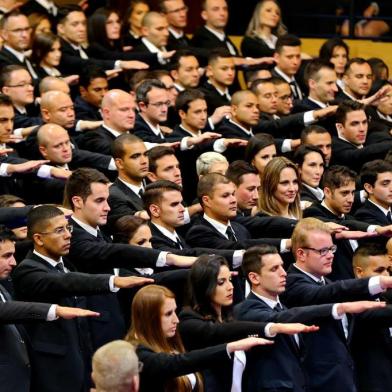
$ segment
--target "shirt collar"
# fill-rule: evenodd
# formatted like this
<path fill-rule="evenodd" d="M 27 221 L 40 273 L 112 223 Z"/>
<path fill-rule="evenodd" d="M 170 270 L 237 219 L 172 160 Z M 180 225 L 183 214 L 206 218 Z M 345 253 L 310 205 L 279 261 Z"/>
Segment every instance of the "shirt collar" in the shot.
<path fill-rule="evenodd" d="M 227 236 L 226 232 L 228 227 L 231 227 L 230 222 L 226 225 L 219 222 L 212 218 L 211 218 L 204 213 L 203 218 L 209 222 L 213 227 L 226 237 L 228 237 Z"/>
<path fill-rule="evenodd" d="M 293 76 L 291 77 L 286 74 L 276 66 L 274 69 L 276 73 L 278 73 L 285 81 L 289 83 L 294 82 L 296 82 L 295 78 Z"/>
<path fill-rule="evenodd" d="M 72 214 L 72 219 L 87 232 L 95 237 L 97 237 L 98 233 L 98 226 L 96 227 L 95 228 L 83 222 L 78 219 L 73 215 Z"/>
<path fill-rule="evenodd" d="M 252 294 L 253 294 L 258 298 L 265 302 L 271 309 L 274 309 L 278 303 L 282 308 L 282 306 L 280 302 L 279 298 L 277 295 L 277 300 L 271 300 L 271 299 L 258 294 L 258 293 L 254 292 L 256 291 L 251 290 Z"/>
<path fill-rule="evenodd" d="M 192 132 L 187 129 L 181 124 L 180 123 L 180 127 L 183 131 L 187 132 L 190 136 L 197 136 L 201 135 L 202 131 L 201 133 L 201 130 L 198 130 L 197 134 L 195 135 L 196 134 Z"/>
<path fill-rule="evenodd" d="M 385 209 L 385 208 L 377 204 L 368 198 L 367 200 L 371 203 L 377 207 L 386 215 L 389 214 L 387 213 L 391 211 L 390 207 L 389 209 Z"/>
<path fill-rule="evenodd" d="M 52 14 L 54 15 L 52 16 L 57 16 L 57 6 L 52 2 L 54 1 L 44 0 L 35 0 L 35 2 L 36 2 L 46 9 L 47 11 L 49 10 L 53 10 Z"/>
<path fill-rule="evenodd" d="M 125 181 L 119 177 L 118 178 L 119 182 L 120 181 L 126 186 L 130 189 L 136 194 L 139 196 L 139 194 L 140 190 L 144 190 L 143 184 L 142 182 L 140 186 L 136 186 Z"/>
<path fill-rule="evenodd" d="M 252 128 L 248 129 L 247 129 L 238 123 L 231 119 L 228 120 L 228 121 L 236 126 L 246 133 L 247 135 L 252 136 L 253 136 Z"/>
<path fill-rule="evenodd" d="M 145 37 L 144 36 L 141 40 L 143 43 L 148 49 L 151 53 L 158 53 L 164 51 L 166 51 L 165 47 L 158 48 Z"/>
<path fill-rule="evenodd" d="M 227 88 L 223 91 L 222 91 L 215 86 L 208 80 L 207 83 L 208 83 L 214 87 L 218 93 L 222 96 L 226 96 L 226 97 L 230 96 L 229 89 Z"/>
<path fill-rule="evenodd" d="M 183 31 L 179 32 L 174 29 L 171 27 L 168 28 L 168 29 L 171 34 L 177 39 L 182 38 L 184 36 L 184 32 Z"/>
<path fill-rule="evenodd" d="M 329 211 L 335 216 L 337 216 L 326 204 L 324 199 L 321 203 L 321 205 Z M 346 215 L 342 214 L 339 216 L 338 217 L 343 219 L 345 216 Z"/>
<path fill-rule="evenodd" d="M 346 90 L 342 89 L 342 92 L 348 97 L 352 100 L 354 101 L 358 101 L 358 99 L 349 94 Z M 364 98 L 363 96 L 362 98 Z"/>
<path fill-rule="evenodd" d="M 153 223 L 152 221 L 152 223 L 163 235 L 167 237 L 174 242 L 177 242 L 179 237 L 178 236 L 175 230 L 172 232 L 167 229 L 164 227 L 156 223 Z"/>
<path fill-rule="evenodd" d="M 326 108 L 328 105 L 322 102 L 310 97 L 311 96 L 308 96 L 308 100 L 309 100 L 314 103 L 321 107 L 322 108 Z"/>
<path fill-rule="evenodd" d="M 33 252 L 36 255 L 43 259 L 47 262 L 52 266 L 55 267 L 61 262 L 63 263 L 63 260 L 61 256 L 60 256 L 59 260 L 55 260 L 46 256 L 43 255 L 34 249 Z"/>
<path fill-rule="evenodd" d="M 358 149 L 359 149 L 363 148 L 363 144 L 359 145 L 354 144 L 345 138 L 340 135 L 338 131 L 338 138 L 345 141 L 346 142 L 352 145 Z"/>
<path fill-rule="evenodd" d="M 156 127 L 149 122 L 146 118 L 142 116 L 143 119 L 156 136 L 158 136 L 162 137 L 162 140 L 164 137 L 159 125 L 159 123 Z"/>
<path fill-rule="evenodd" d="M 27 112 L 26 108 L 18 105 L 14 104 L 14 107 L 19 114 L 26 115 L 27 113 Z"/>
<path fill-rule="evenodd" d="M 26 56 L 25 56 L 24 52 L 21 52 L 16 50 L 5 44 L 4 47 L 6 49 L 14 55 L 19 61 L 23 63 L 25 59 Z"/>
<path fill-rule="evenodd" d="M 378 110 L 377 109 L 377 113 L 380 118 L 389 122 L 392 122 L 392 117 L 390 115 L 386 115 L 382 113 Z"/>
<path fill-rule="evenodd" d="M 325 284 L 325 280 L 323 276 L 321 277 L 320 278 L 312 274 L 305 271 L 299 267 L 298 266 L 295 262 L 293 265 L 293 266 L 300 271 L 308 276 L 316 282 L 323 282 L 323 284 Z"/>
<path fill-rule="evenodd" d="M 108 131 L 114 136 L 116 137 L 116 138 L 122 134 L 122 133 L 109 127 L 105 124 L 102 124 L 102 127 L 106 129 Z"/>
<path fill-rule="evenodd" d="M 174 83 L 175 88 L 180 92 L 185 91 L 185 88 L 181 85 L 177 83 Z"/>
<path fill-rule="evenodd" d="M 312 194 L 316 196 L 316 198 L 320 201 L 322 201 L 324 197 L 324 193 L 322 189 L 318 187 L 315 188 L 308 185 L 304 183 L 302 183 L 302 186 L 309 190 Z"/>
<path fill-rule="evenodd" d="M 219 32 L 215 30 L 214 30 L 206 25 L 204 27 L 210 32 L 216 36 L 219 40 L 223 42 L 224 40 L 225 42 L 226 35 L 227 34 Z"/>
<path fill-rule="evenodd" d="M 61 76 L 61 75 L 60 71 L 56 68 L 55 67 L 41 66 L 42 70 L 43 68 L 47 74 L 51 76 L 57 77 Z"/>

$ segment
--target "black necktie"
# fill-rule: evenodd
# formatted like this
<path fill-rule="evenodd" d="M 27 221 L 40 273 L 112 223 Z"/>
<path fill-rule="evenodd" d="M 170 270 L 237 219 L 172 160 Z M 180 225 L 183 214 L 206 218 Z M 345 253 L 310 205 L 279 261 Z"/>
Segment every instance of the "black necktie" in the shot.
<path fill-rule="evenodd" d="M 390 224 L 391 223 L 392 225 L 392 220 L 391 211 L 388 211 L 387 215 L 386 216 Z"/>
<path fill-rule="evenodd" d="M 295 99 L 301 99 L 302 97 L 302 93 L 301 95 L 300 89 L 296 81 L 292 81 L 288 84 L 290 84 L 291 88 L 292 91 Z"/>
<path fill-rule="evenodd" d="M 325 284 L 325 280 L 321 279 L 315 283 L 319 284 L 317 285 L 324 286 Z"/>
<path fill-rule="evenodd" d="M 104 238 L 102 234 L 101 230 L 97 230 L 97 239 L 101 240 L 99 241 L 104 241 Z"/>
<path fill-rule="evenodd" d="M 178 236 L 176 240 L 175 244 L 176 242 L 176 247 L 181 250 L 181 249 L 185 249 L 184 248 L 183 244 L 180 238 Z"/>
<path fill-rule="evenodd" d="M 275 312 L 282 312 L 284 310 L 280 303 L 277 303 L 273 309 Z"/>
<path fill-rule="evenodd" d="M 141 199 L 144 193 L 144 189 L 142 188 L 141 188 L 138 193 L 138 194 Z"/>
<path fill-rule="evenodd" d="M 56 270 L 60 272 L 61 273 L 66 273 L 65 269 L 64 268 L 64 264 L 62 262 L 58 262 L 56 266 L 55 265 Z"/>
<path fill-rule="evenodd" d="M 226 234 L 229 240 L 232 241 L 237 241 L 237 239 L 235 235 L 233 230 L 232 230 L 231 226 L 228 226 L 226 230 Z"/>

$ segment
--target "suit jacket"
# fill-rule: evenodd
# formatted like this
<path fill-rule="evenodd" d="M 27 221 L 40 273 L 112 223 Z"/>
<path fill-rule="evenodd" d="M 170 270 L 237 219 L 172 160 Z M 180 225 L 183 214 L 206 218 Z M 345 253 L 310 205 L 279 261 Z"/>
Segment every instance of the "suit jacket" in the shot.
<path fill-rule="evenodd" d="M 280 239 L 262 238 L 255 239 L 251 238 L 250 234 L 246 228 L 240 224 L 234 221 L 231 221 L 231 226 L 238 241 L 233 241 L 229 240 L 219 232 L 206 220 L 202 217 L 200 217 L 199 221 L 190 228 L 187 234 L 186 239 L 191 246 L 195 246 L 220 249 L 246 249 L 254 245 L 269 244 L 279 247 L 280 245 Z"/>
<path fill-rule="evenodd" d="M 7 302 L 3 302 L 0 298 L 0 361 L 1 365 L 0 378 L 1 387 L 4 392 L 12 392 L 16 391 L 25 392 L 30 392 L 30 363 L 26 344 L 18 328 L 12 324 L 35 320 L 45 321 L 50 307 L 50 304 L 25 302 L 9 301 L 6 297 L 8 293 L 6 289 L 0 283 L 0 291 Z"/>
<path fill-rule="evenodd" d="M 392 139 L 381 143 L 377 143 L 365 146 L 363 148 L 359 148 L 348 142 L 339 138 L 333 137 L 332 144 L 332 153 L 330 165 L 344 165 L 349 167 L 358 173 L 364 163 L 377 159 L 383 159 L 387 153 L 392 147 Z"/>
<path fill-rule="evenodd" d="M 300 193 L 300 197 L 301 201 L 309 201 L 313 203 L 319 203 L 323 200 L 319 200 L 313 192 L 307 187 L 302 184 Z"/>
<path fill-rule="evenodd" d="M 292 336 L 280 334 L 274 338 L 275 344 L 271 347 L 263 347 L 262 353 L 259 357 L 250 355 L 250 360 L 247 366 L 248 391 L 253 391 L 271 388 L 289 388 L 293 391 L 305 391 L 307 383 L 305 377 L 302 361 L 304 353 L 301 341 L 299 347 Z M 239 304 L 235 308 L 235 317 L 240 320 L 252 321 L 275 322 L 286 322 L 317 323 L 319 318 L 327 317 L 331 317 L 332 311 L 332 305 L 323 305 L 300 307 L 290 309 L 284 308 L 283 311 L 277 312 L 251 291 L 246 300 Z"/>
<path fill-rule="evenodd" d="M 366 200 L 363 206 L 358 209 L 355 213 L 354 216 L 357 220 L 368 223 L 368 224 L 385 226 L 391 224 L 385 214 L 373 203 L 368 200 Z"/>
<path fill-rule="evenodd" d="M 156 143 L 160 144 L 166 142 L 165 138 L 160 137 L 155 134 L 147 123 L 140 114 L 137 114 L 134 129 L 132 133 L 140 138 L 145 142 Z"/>
<path fill-rule="evenodd" d="M 151 70 L 162 69 L 166 69 L 168 68 L 168 64 L 162 64 L 159 62 L 157 54 L 155 53 L 150 52 L 149 48 L 141 41 L 140 42 L 140 43 L 133 48 L 132 52 L 141 56 L 148 56 L 150 57 L 148 62 L 150 71 Z"/>
<path fill-rule="evenodd" d="M 20 65 L 26 68 L 26 70 L 30 73 L 24 62 L 20 62 L 16 56 L 10 52 L 7 48 L 3 47 L 0 51 L 0 67 L 3 68 L 4 66 L 11 65 Z M 39 80 L 36 78 L 32 76 L 34 75 L 31 75 L 32 78 L 35 83 Z M 33 68 L 34 70 L 33 64 L 31 64 Z"/>
<path fill-rule="evenodd" d="M 86 150 L 103 154 L 111 156 L 112 143 L 115 139 L 115 136 L 102 126 L 84 133 L 82 137 L 78 142 L 79 147 Z"/>
<path fill-rule="evenodd" d="M 230 363 L 226 350 L 226 345 L 222 344 L 200 350 L 196 350 L 182 354 L 160 353 L 156 353 L 146 346 L 138 345 L 136 352 L 139 359 L 143 364 L 143 371 L 140 375 L 140 392 L 162 392 L 166 391 L 167 384 L 172 378 L 196 372 L 210 367 L 217 363 L 222 364 Z M 196 392 L 200 389 L 196 386 Z"/>
<path fill-rule="evenodd" d="M 49 323 L 36 323 L 25 326 L 32 345 L 31 355 L 32 363 L 32 391 L 68 391 L 73 390 L 78 391 L 87 390 L 88 382 L 86 377 L 89 367 L 91 351 L 89 344 L 89 338 L 87 320 L 81 319 L 69 320 L 59 319 Z M 97 275 L 93 276 L 74 272 L 70 272 L 66 274 L 61 273 L 40 257 L 30 252 L 26 259 L 15 268 L 13 277 L 15 290 L 17 298 L 26 299 L 50 303 L 56 303 L 63 306 L 71 306 L 86 307 L 86 302 L 83 296 L 109 292 L 109 275 Z M 73 266 L 67 263 L 66 268 L 73 270 Z"/>
<path fill-rule="evenodd" d="M 111 208 L 108 219 L 110 226 L 114 225 L 117 220 L 122 216 L 127 215 L 132 215 L 139 211 L 144 210 L 143 202 L 140 196 L 132 191 L 132 190 L 119 179 L 117 178 L 114 182 L 109 189 L 109 197 L 108 202 Z"/>
<path fill-rule="evenodd" d="M 76 120 L 102 121 L 102 117 L 100 112 L 98 108 L 92 105 L 86 101 L 80 96 L 77 96 L 75 100 L 75 104 L 74 105 Z"/>
<path fill-rule="evenodd" d="M 304 364 L 309 376 L 309 390 L 321 392 L 333 391 L 356 391 L 354 383 L 354 365 L 348 347 L 348 342 L 344 334 L 341 321 L 327 318 L 319 321 L 320 331 L 304 336 L 306 351 Z M 282 301 L 290 307 L 332 303 L 365 299 L 370 299 L 368 285 L 369 279 L 350 279 L 333 282 L 326 280 L 326 285 L 319 285 L 310 277 L 291 265 L 288 270 L 286 290 L 281 297 Z M 348 340 L 350 340 L 353 324 L 351 322 Z"/>
<path fill-rule="evenodd" d="M 208 111 L 208 116 L 212 115 L 216 108 L 226 105 L 230 105 L 230 102 L 225 95 L 221 95 L 212 84 L 207 81 L 199 88 L 203 93 L 205 95 L 205 99 L 207 103 Z"/>
<path fill-rule="evenodd" d="M 302 97 L 306 96 L 305 95 L 304 89 L 303 87 L 305 86 L 301 86 L 301 78 L 299 77 L 301 72 L 301 67 L 299 71 L 298 69 L 297 76 L 296 74 L 295 79 L 297 87 L 298 88 L 301 90 Z M 272 76 L 282 80 L 287 81 L 277 72 L 276 72 L 275 68 L 271 70 L 271 72 Z M 292 89 L 293 97 L 295 99 L 299 100 L 301 97 L 297 95 L 297 92 Z M 304 67 L 302 61 L 301 65 L 302 69 Z"/>
<path fill-rule="evenodd" d="M 75 74 L 79 74 L 81 69 L 91 66 L 95 65 L 101 67 L 106 70 L 113 69 L 115 64 L 114 60 L 97 59 L 97 58 L 82 59 L 78 50 L 75 50 L 68 42 L 61 38 L 61 50 L 62 54 L 59 69 L 63 75 Z"/>
<path fill-rule="evenodd" d="M 241 43 L 241 51 L 244 57 L 252 57 L 256 58 L 263 57 L 272 57 L 274 53 L 274 49 L 270 48 L 262 38 L 256 37 L 244 36 L 244 37 Z"/>

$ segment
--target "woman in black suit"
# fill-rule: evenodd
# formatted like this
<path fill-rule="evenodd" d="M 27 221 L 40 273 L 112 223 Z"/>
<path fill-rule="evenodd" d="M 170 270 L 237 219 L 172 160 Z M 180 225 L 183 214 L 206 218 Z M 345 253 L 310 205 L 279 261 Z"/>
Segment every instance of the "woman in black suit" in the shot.
<path fill-rule="evenodd" d="M 180 333 L 187 350 L 199 349 L 214 344 L 220 344 L 236 339 L 240 339 L 250 335 L 257 335 L 272 337 L 279 333 L 295 334 L 295 333 L 311 331 L 314 327 L 308 327 L 302 324 L 285 324 L 256 322 L 240 321 L 234 320 L 231 314 L 231 306 L 233 302 L 233 293 L 232 274 L 225 259 L 218 255 L 209 256 L 205 255 L 198 258 L 191 268 L 189 284 L 190 284 L 191 308 L 183 310 L 180 314 Z M 229 391 L 231 387 L 231 377 L 232 371 L 231 366 L 220 365 L 205 372 L 206 384 L 205 391 Z M 262 348 L 259 353 L 262 355 Z"/>
<path fill-rule="evenodd" d="M 125 13 L 123 20 L 122 31 L 121 35 L 123 44 L 126 46 L 134 47 L 138 46 L 141 42 L 141 33 L 142 21 L 144 17 L 150 10 L 150 6 L 146 0 L 131 0 L 128 8 Z"/>
<path fill-rule="evenodd" d="M 246 350 L 252 347 L 272 343 L 264 339 L 249 338 L 225 344 L 215 345 L 211 347 L 186 353 L 177 330 L 178 318 L 176 314 L 176 303 L 174 295 L 170 290 L 162 286 L 152 285 L 143 288 L 135 295 L 132 305 L 132 326 L 125 339 L 135 344 L 138 357 L 143 364 L 143 371 L 140 375 L 140 391 L 150 392 L 169 391 L 189 392 L 203 390 L 203 383 L 201 375 L 196 372 L 211 366 L 215 363 L 229 362 L 229 355 L 238 350 Z"/>

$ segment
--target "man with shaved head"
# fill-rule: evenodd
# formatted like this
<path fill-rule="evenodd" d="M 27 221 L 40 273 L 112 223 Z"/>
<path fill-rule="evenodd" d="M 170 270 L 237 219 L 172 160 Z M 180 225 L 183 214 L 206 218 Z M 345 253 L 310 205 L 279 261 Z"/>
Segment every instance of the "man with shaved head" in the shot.
<path fill-rule="evenodd" d="M 103 120 L 103 124 L 99 127 L 83 135 L 83 137 L 79 144 L 80 147 L 90 151 L 97 152 L 108 155 L 111 155 L 111 146 L 113 141 L 120 135 L 133 129 L 135 122 L 135 113 L 136 105 L 134 97 L 125 91 L 114 89 L 106 93 L 102 101 L 101 108 Z"/>
<path fill-rule="evenodd" d="M 52 76 L 47 76 L 40 81 L 39 86 L 39 91 L 41 96 L 45 93 L 51 91 L 59 91 L 63 92 L 67 94 L 70 94 L 70 89 L 68 83 L 63 79 L 58 77 Z"/>

